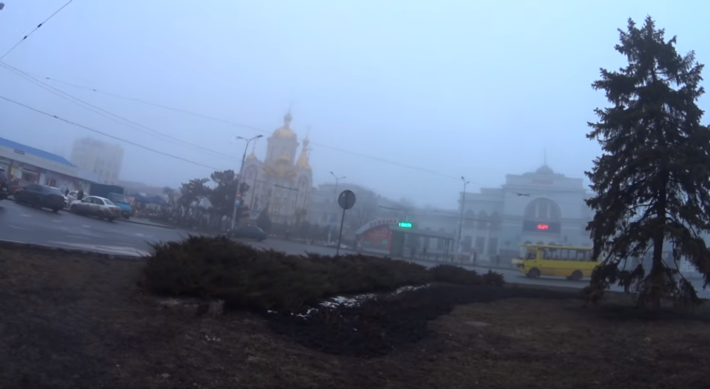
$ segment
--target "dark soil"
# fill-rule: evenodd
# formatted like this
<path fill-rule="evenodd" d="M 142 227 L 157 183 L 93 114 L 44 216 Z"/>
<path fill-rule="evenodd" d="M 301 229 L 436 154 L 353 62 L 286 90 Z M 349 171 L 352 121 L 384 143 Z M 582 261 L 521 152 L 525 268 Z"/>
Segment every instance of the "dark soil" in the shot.
<path fill-rule="evenodd" d="M 488 289 L 484 287 L 442 287 L 429 292 L 421 291 L 392 301 L 380 299 L 362 307 L 324 311 L 315 321 L 276 315 L 266 320 L 260 315 L 232 313 L 218 317 L 189 315 L 160 307 L 154 298 L 143 294 L 135 284 L 142 264 L 136 261 L 102 259 L 91 255 L 0 248 L 0 388 L 374 388 L 641 388 L 710 387 L 710 379 L 702 368 L 710 361 L 710 333 L 705 312 L 669 313 L 647 317 L 630 308 L 631 300 L 606 301 L 603 306 L 583 308 L 575 292 L 555 292 L 542 289 Z M 355 335 L 347 328 L 351 325 L 362 327 L 366 335 Z"/>
<path fill-rule="evenodd" d="M 528 298 L 560 300 L 574 298 L 574 294 L 558 291 L 480 286 L 435 285 L 395 296 L 387 295 L 364 301 L 358 305 L 350 306 L 343 304 L 333 307 L 320 307 L 308 316 L 308 308 L 296 314 L 265 314 L 272 330 L 286 336 L 305 346 L 330 354 L 370 357 L 385 355 L 395 349 L 422 340 L 430 331 L 427 323 L 442 315 L 450 313 L 456 305 L 487 302 L 510 298 Z"/>

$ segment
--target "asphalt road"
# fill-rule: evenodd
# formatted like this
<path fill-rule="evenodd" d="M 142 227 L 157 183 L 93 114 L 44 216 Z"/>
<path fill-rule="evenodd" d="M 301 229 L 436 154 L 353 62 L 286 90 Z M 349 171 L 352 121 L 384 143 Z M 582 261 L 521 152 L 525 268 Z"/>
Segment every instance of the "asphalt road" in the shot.
<path fill-rule="evenodd" d="M 187 231 L 133 223 L 121 220 L 110 222 L 94 218 L 76 215 L 65 211 L 55 214 L 50 211 L 37 209 L 5 200 L 0 202 L 0 240 L 5 240 L 72 249 L 77 249 L 117 255 L 132 255 L 137 257 L 148 254 L 151 242 L 177 240 L 187 236 Z M 263 242 L 246 242 L 258 248 L 272 249 L 298 255 L 308 252 L 326 255 L 335 255 L 335 248 L 307 245 L 295 242 L 268 239 Z M 588 281 L 577 282 L 556 278 L 529 279 L 514 269 L 493 269 L 503 274 L 507 282 L 514 283 L 579 288 L 586 286 Z M 703 298 L 710 298 L 710 292 L 702 290 L 701 282 L 693 282 Z M 487 272 L 488 268 L 477 266 L 462 266 L 482 272 Z M 438 263 L 427 261 L 414 261 L 425 266 L 434 266 Z"/>
<path fill-rule="evenodd" d="M 94 218 L 76 215 L 63 210 L 56 214 L 48 210 L 38 209 L 3 199 L 0 203 L 0 239 L 19 242 L 46 245 L 56 247 L 81 249 L 116 255 L 133 255 L 138 256 L 146 254 L 149 249 L 149 242 L 172 240 L 179 239 L 187 233 L 182 231 L 119 221 L 110 222 Z"/>

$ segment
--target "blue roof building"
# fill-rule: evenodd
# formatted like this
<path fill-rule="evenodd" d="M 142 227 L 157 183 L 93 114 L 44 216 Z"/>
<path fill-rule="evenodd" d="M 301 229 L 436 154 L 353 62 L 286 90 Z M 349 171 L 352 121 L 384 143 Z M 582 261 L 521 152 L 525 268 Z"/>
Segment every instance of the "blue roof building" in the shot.
<path fill-rule="evenodd" d="M 14 179 L 18 179 L 28 182 L 49 185 L 64 189 L 72 190 L 81 188 L 87 191 L 92 182 L 98 182 L 95 173 L 83 171 L 63 157 L 4 138 L 0 138 L 0 167 L 8 171 L 9 176 Z"/>
<path fill-rule="evenodd" d="M 22 155 L 28 154 L 50 161 L 54 162 L 71 167 L 76 167 L 66 159 L 60 156 L 38 149 L 25 145 L 4 138 L 0 138 L 0 147 L 5 147 L 11 149 L 17 154 Z"/>

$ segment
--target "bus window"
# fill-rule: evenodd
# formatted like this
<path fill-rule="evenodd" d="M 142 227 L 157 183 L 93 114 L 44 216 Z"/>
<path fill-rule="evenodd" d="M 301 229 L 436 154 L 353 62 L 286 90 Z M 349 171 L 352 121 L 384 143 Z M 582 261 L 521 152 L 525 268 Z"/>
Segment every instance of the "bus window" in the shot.
<path fill-rule="evenodd" d="M 537 257 L 537 251 L 532 249 L 527 252 L 526 259 L 536 259 Z"/>
<path fill-rule="evenodd" d="M 586 261 L 588 256 L 588 255 L 586 254 L 590 252 L 587 250 L 576 250 L 576 261 Z"/>
<path fill-rule="evenodd" d="M 557 251 L 561 252 L 559 254 L 559 259 L 567 261 L 567 260 L 571 260 L 569 252 L 571 251 L 567 249 L 561 249 Z"/>
<path fill-rule="evenodd" d="M 593 259 L 592 256 L 592 251 L 590 250 L 588 250 L 584 252 L 584 261 L 591 261 Z"/>

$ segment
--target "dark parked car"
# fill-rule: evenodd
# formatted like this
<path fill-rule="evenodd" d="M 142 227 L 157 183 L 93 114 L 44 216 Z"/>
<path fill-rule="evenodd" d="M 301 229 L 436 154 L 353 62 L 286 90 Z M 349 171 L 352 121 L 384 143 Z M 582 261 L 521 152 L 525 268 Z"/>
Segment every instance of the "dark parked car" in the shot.
<path fill-rule="evenodd" d="M 16 179 L 14 180 L 9 182 L 9 195 L 14 195 L 15 192 L 22 189 L 31 183 L 24 180 L 20 180 Z"/>
<path fill-rule="evenodd" d="M 231 238 L 240 238 L 253 239 L 259 241 L 263 241 L 267 237 L 264 231 L 258 227 L 254 226 L 241 226 L 227 232 L 227 236 Z"/>
<path fill-rule="evenodd" d="M 3 200 L 7 198 L 9 193 L 9 183 L 7 174 L 5 170 L 0 168 L 0 200 Z"/>
<path fill-rule="evenodd" d="M 16 202 L 29 204 L 34 207 L 45 208 L 51 209 L 55 213 L 64 208 L 66 199 L 62 192 L 57 188 L 49 186 L 36 184 L 31 184 L 15 192 L 14 197 Z"/>

